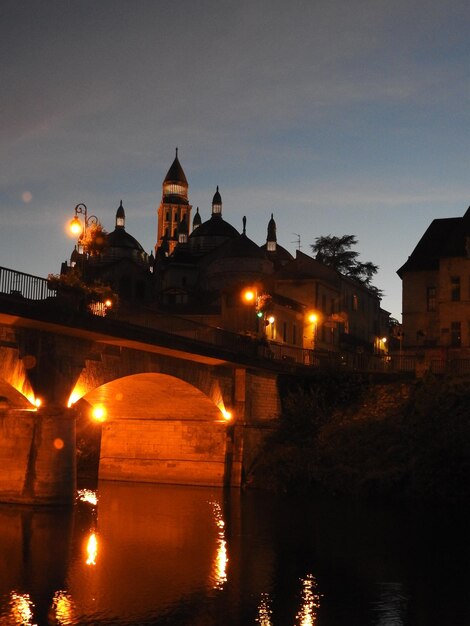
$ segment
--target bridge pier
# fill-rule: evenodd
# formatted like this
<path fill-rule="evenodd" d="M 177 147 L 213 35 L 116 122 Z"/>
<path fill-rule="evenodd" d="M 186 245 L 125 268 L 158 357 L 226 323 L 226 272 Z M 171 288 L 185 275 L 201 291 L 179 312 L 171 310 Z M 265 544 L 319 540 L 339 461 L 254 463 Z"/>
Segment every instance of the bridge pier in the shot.
<path fill-rule="evenodd" d="M 72 505 L 75 496 L 76 482 L 75 437 L 75 416 L 72 410 L 53 406 L 34 410 L 23 410 L 11 409 L 0 412 L 0 501 L 33 505 Z"/>

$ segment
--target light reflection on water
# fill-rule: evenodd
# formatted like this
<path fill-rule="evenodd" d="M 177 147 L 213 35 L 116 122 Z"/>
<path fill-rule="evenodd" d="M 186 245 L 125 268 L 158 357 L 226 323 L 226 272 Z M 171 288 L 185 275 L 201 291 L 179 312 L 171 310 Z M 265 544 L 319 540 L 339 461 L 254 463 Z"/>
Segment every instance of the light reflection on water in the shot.
<path fill-rule="evenodd" d="M 212 489 L 114 483 L 100 484 L 97 492 L 79 492 L 74 512 L 39 510 L 24 507 L 0 506 L 0 626 L 118 626 L 183 625 L 212 626 L 339 626 L 358 624 L 362 626 L 443 626 L 470 623 L 470 612 L 466 597 L 470 581 L 468 544 L 466 538 L 468 518 L 461 510 L 456 517 L 438 507 L 421 512 L 401 507 L 378 507 L 337 503 L 314 503 L 253 492 L 245 493 Z"/>

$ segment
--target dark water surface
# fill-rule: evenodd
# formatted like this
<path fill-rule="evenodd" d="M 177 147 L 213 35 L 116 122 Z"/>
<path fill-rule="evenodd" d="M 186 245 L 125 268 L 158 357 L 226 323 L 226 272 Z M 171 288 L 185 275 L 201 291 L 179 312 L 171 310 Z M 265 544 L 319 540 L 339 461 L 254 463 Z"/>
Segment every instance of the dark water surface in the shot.
<path fill-rule="evenodd" d="M 470 626 L 470 576 L 469 515 L 461 506 L 440 505 L 421 507 L 399 504 L 389 506 L 338 502 L 324 502 L 275 496 L 256 492 L 240 493 L 211 489 L 100 482 L 96 506 L 85 500 L 93 494 L 84 494 L 72 513 L 0 505 L 0 626 L 21 625 L 168 625 L 355 626 Z"/>

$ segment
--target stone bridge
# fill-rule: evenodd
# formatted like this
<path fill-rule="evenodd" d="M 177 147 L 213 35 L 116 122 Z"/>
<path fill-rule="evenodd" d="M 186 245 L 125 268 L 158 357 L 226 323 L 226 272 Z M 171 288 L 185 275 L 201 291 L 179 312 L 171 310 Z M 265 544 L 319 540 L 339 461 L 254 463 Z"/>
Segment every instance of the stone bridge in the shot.
<path fill-rule="evenodd" d="M 75 496 L 76 468 L 75 419 L 78 412 L 100 409 L 107 417 L 102 426 L 99 478 L 103 479 L 217 486 L 240 486 L 243 469 L 268 423 L 278 415 L 280 406 L 277 388 L 278 366 L 257 358 L 250 345 L 234 350 L 185 336 L 61 309 L 54 303 L 36 303 L 20 298 L 0 295 L 0 501 L 39 504 L 59 504 L 71 502 Z"/>

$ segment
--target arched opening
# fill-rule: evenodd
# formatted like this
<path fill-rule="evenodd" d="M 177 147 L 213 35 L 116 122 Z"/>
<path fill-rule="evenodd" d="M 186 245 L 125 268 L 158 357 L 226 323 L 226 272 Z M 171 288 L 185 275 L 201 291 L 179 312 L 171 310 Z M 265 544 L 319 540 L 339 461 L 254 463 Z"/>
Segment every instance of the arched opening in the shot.
<path fill-rule="evenodd" d="M 102 421 L 99 460 L 99 478 L 105 480 L 119 480 L 144 482 L 222 486 L 226 472 L 227 426 L 225 407 L 220 406 L 195 387 L 173 376 L 155 373 L 143 373 L 116 379 L 89 392 L 81 399 L 78 423 L 85 417 L 83 424 L 91 418 L 92 408 L 100 408 Z M 94 427 L 95 446 L 100 428 Z M 78 439 L 84 433 L 78 429 Z"/>

